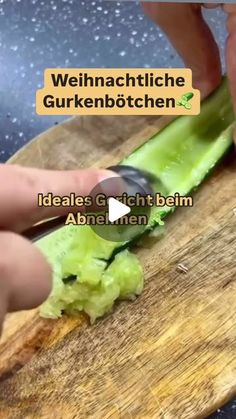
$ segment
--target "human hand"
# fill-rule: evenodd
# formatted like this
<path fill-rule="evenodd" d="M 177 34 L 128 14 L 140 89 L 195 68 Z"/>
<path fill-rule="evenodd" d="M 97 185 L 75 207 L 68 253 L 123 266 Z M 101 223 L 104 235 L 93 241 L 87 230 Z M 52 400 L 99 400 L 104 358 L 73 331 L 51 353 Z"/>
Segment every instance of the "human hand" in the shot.
<path fill-rule="evenodd" d="M 0 177 L 1 181 L 0 190 L 0 306 L 0 333 L 3 319 L 6 312 L 33 308 L 41 304 L 48 295 L 51 288 L 51 269 L 48 263 L 37 247 L 20 235 L 21 232 L 42 219 L 68 213 L 72 209 L 63 207 L 53 207 L 41 208 L 37 207 L 37 195 L 41 193 L 46 194 L 50 192 L 60 196 L 69 195 L 72 191 L 77 195 L 84 196 L 88 195 L 96 184 L 109 177 L 115 176 L 113 172 L 106 170 L 97 170 L 93 169 L 70 171 L 53 171 L 25 168 L 18 166 L 0 164 Z"/>
<path fill-rule="evenodd" d="M 166 34 L 175 48 L 182 58 L 186 66 L 192 69 L 193 75 L 193 85 L 201 91 L 202 99 L 210 93 L 220 84 L 222 75 L 219 50 L 215 40 L 207 24 L 204 20 L 202 14 L 202 4 L 196 4 L 164 3 L 146 2 L 142 2 L 143 9 L 146 13 Z M 236 115 L 236 5 L 226 4 L 221 6 L 227 14 L 227 24 L 228 36 L 226 44 L 226 54 L 225 52 L 227 70 L 235 113 Z M 212 8 L 220 6 L 216 4 L 205 4 L 203 7 Z"/>

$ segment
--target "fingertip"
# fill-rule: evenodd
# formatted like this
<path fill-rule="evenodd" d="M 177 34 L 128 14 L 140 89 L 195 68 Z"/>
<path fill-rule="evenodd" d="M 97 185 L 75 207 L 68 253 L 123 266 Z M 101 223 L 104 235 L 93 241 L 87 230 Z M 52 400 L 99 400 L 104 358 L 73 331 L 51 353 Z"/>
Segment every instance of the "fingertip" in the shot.
<path fill-rule="evenodd" d="M 36 307 L 43 303 L 48 297 L 52 289 L 52 282 L 53 274 L 52 267 L 42 252 L 38 249 L 36 245 L 29 243 L 34 249 L 35 255 L 36 255 L 35 260 L 36 266 L 40 268 L 37 274 L 36 273 L 32 285 L 35 284 L 35 289 L 32 294 L 32 298 L 30 302 L 30 307 L 28 308 Z"/>

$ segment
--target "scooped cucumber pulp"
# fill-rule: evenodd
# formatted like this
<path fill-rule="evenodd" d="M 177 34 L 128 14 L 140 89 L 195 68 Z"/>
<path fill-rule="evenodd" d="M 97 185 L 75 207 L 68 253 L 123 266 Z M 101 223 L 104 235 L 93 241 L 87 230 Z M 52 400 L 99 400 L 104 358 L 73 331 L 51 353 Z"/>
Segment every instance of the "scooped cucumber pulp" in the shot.
<path fill-rule="evenodd" d="M 133 299 L 142 292 L 144 278 L 141 264 L 137 256 L 130 252 L 129 247 L 130 243 L 116 243 L 105 240 L 96 235 L 89 226 L 66 226 L 40 240 L 37 244 L 48 259 L 53 268 L 53 288 L 51 294 L 47 300 L 41 307 L 41 315 L 45 317 L 58 318 L 64 313 L 74 313 L 82 310 L 88 314 L 92 322 L 97 318 L 112 310 L 114 303 L 117 299 Z M 201 112 L 198 116 L 183 116 L 176 119 L 122 161 L 121 163 L 150 171 L 159 178 L 163 187 L 163 191 L 157 190 L 167 196 L 177 192 L 181 195 L 186 195 L 201 183 L 208 173 L 222 157 L 232 144 L 232 136 L 234 117 L 227 81 L 225 78 L 218 90 L 202 103 Z M 146 229 L 147 233 L 161 224 L 170 211 L 170 207 L 153 207 L 148 225 Z M 115 249 L 116 257 L 110 259 Z"/>
<path fill-rule="evenodd" d="M 143 288 L 143 276 L 142 267 L 137 257 L 127 249 L 117 254 L 113 262 L 107 266 L 107 261 L 110 255 L 117 243 L 109 242 L 97 236 L 89 226 L 66 226 L 39 241 L 38 245 L 43 252 L 47 257 L 53 268 L 53 290 L 47 301 L 42 305 L 41 310 L 42 316 L 51 318 L 60 317 L 63 311 L 69 313 L 73 313 L 77 311 L 84 311 L 89 315 L 91 322 L 111 310 L 116 299 L 132 299 L 141 293 Z"/>

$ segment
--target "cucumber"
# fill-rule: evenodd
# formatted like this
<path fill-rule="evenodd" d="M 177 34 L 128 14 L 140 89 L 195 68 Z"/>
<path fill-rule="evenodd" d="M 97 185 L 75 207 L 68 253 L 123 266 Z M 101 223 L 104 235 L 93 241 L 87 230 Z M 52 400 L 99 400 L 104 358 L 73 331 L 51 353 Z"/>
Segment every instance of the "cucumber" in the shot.
<path fill-rule="evenodd" d="M 187 102 L 193 98 L 194 94 L 192 92 L 188 92 L 190 93 L 187 93 L 183 95 L 182 94 L 181 100 L 177 101 L 177 105 L 179 106 L 183 106 L 187 109 L 191 109 L 191 104 Z"/>
<path fill-rule="evenodd" d="M 193 98 L 194 94 L 191 92 L 187 93 L 182 96 L 182 99 L 188 101 Z"/>
<path fill-rule="evenodd" d="M 200 184 L 208 173 L 231 146 L 233 139 L 232 133 L 233 129 L 234 115 L 228 87 L 227 79 L 224 79 L 219 89 L 203 102 L 200 115 L 194 116 L 183 116 L 179 117 L 160 131 L 120 163 L 147 170 L 159 178 L 166 190 L 161 192 L 166 196 L 171 195 L 178 191 L 181 195 L 186 195 Z M 149 226 L 154 227 L 156 223 L 159 223 L 160 217 L 164 218 L 170 210 L 170 207 L 160 208 L 154 207 L 150 219 Z"/>
<path fill-rule="evenodd" d="M 107 241 L 97 236 L 89 226 L 66 226 L 40 240 L 37 244 L 48 259 L 53 268 L 53 289 L 48 299 L 42 306 L 40 311 L 42 316 L 54 318 L 61 316 L 63 312 L 71 313 L 83 311 L 89 315 L 91 322 L 112 310 L 114 303 L 117 299 L 133 299 L 142 292 L 144 279 L 141 265 L 137 257 L 127 249 L 132 246 L 133 241 L 119 244 Z M 206 176 L 232 145 L 234 115 L 228 87 L 227 80 L 224 79 L 219 89 L 203 102 L 199 116 L 183 116 L 176 119 L 128 156 L 120 163 L 147 170 L 159 178 L 163 186 L 163 190 L 158 189 L 164 196 L 173 195 L 177 192 L 181 195 L 187 195 L 201 183 Z M 146 233 L 161 225 L 166 217 L 173 209 L 169 207 L 152 207 L 149 224 L 146 228 Z M 140 240 L 139 235 L 134 241 Z"/>

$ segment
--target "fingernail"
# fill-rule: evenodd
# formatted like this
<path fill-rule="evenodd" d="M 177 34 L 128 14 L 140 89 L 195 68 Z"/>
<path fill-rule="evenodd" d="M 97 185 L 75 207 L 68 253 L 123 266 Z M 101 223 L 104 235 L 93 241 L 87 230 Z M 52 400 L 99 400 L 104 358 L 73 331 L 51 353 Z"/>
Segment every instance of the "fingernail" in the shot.
<path fill-rule="evenodd" d="M 105 170 L 99 177 L 100 188 L 103 194 L 107 196 L 121 196 L 125 190 L 125 183 L 123 179 L 119 175 L 114 172 L 110 170 Z"/>

